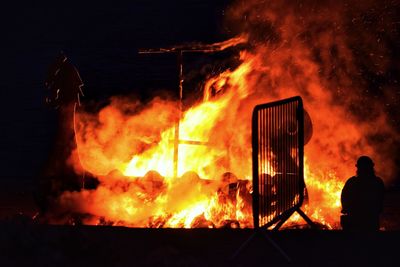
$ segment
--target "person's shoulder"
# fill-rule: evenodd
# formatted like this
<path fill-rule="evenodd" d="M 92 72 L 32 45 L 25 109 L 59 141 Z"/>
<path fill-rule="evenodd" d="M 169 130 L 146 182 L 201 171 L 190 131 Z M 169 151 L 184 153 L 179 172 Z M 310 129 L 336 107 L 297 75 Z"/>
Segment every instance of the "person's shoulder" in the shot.
<path fill-rule="evenodd" d="M 352 182 L 356 182 L 357 181 L 357 177 L 355 176 L 351 176 L 353 177 L 348 178 L 347 182 L 352 183 Z"/>
<path fill-rule="evenodd" d="M 357 177 L 355 176 L 351 176 L 353 177 L 348 178 L 345 184 L 345 185 L 350 186 L 355 183 L 357 182 Z"/>

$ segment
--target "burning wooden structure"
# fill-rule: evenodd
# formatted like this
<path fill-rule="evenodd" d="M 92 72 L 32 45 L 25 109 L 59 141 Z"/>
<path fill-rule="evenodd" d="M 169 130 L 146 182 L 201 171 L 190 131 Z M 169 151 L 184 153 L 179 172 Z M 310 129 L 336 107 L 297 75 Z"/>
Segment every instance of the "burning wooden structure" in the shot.
<path fill-rule="evenodd" d="M 178 111 L 173 132 L 173 177 L 176 181 L 168 183 L 165 176 L 154 170 L 149 170 L 145 175 L 127 181 L 127 187 L 134 188 L 135 193 L 140 195 L 144 202 L 153 202 L 164 195 L 169 188 L 188 188 L 192 186 L 199 187 L 197 194 L 215 195 L 214 200 L 219 211 L 213 211 L 220 218 L 211 220 L 201 213 L 191 217 L 190 221 L 180 225 L 186 227 L 235 227 L 250 226 L 248 219 L 251 215 L 251 205 L 253 210 L 254 226 L 259 227 L 261 219 L 262 225 L 271 226 L 281 219 L 276 228 L 280 227 L 290 216 L 294 211 L 298 211 L 306 221 L 312 224 L 311 220 L 299 209 L 303 202 L 305 187 L 303 175 L 304 118 L 301 98 L 291 99 L 269 104 L 256 106 L 253 115 L 253 124 L 252 128 L 253 138 L 253 185 L 246 179 L 239 179 L 232 172 L 225 172 L 220 179 L 201 179 L 197 173 L 192 171 L 186 172 L 178 178 L 179 145 L 190 145 L 213 146 L 212 142 L 185 139 L 181 140 L 179 136 L 182 117 L 183 75 L 183 53 L 194 52 L 215 52 L 227 47 L 235 45 L 244 41 L 244 39 L 235 39 L 218 45 L 201 45 L 153 50 L 142 50 L 141 53 L 177 53 L 179 69 L 179 90 Z M 158 217 L 151 214 L 146 225 L 152 227 L 175 226 L 166 224 L 168 220 L 174 220 L 174 214 L 169 214 L 165 217 Z M 106 175 L 107 179 L 120 179 L 124 175 L 115 170 Z M 76 132 L 75 117 L 76 107 L 79 102 L 79 96 L 73 107 L 72 129 Z M 98 224 L 114 224 L 101 216 L 98 220 Z M 88 217 L 79 215 L 74 223 L 80 223 L 84 220 L 90 218 L 90 213 Z M 66 92 L 72 89 L 61 86 L 57 91 L 57 95 Z M 247 213 L 243 221 L 238 218 L 238 210 Z M 70 101 L 59 101 L 59 106 L 70 105 Z M 64 117 L 60 118 L 68 121 L 66 112 L 63 112 Z M 251 204 L 251 191 L 253 191 L 253 203 Z M 310 130 L 307 136 L 307 142 L 310 138 Z M 84 167 L 83 162 L 79 161 L 80 165 Z M 84 170 L 82 181 L 85 181 Z M 307 120 L 309 129 L 311 124 Z M 76 138 L 78 147 L 80 142 Z M 84 183 L 81 190 L 85 190 Z M 80 153 L 77 148 L 78 158 Z"/>
<path fill-rule="evenodd" d="M 252 203 L 251 192 L 258 189 L 254 182 L 269 183 L 271 179 L 264 179 L 267 171 L 269 178 L 288 173 L 281 170 L 280 166 L 289 167 L 288 159 L 292 157 L 291 145 L 298 147 L 297 153 L 303 155 L 304 134 L 299 135 L 303 143 L 285 143 L 286 147 L 270 133 L 258 142 L 259 147 L 268 145 L 270 157 L 265 154 L 260 168 L 264 171 L 262 175 L 253 176 L 253 185 L 249 176 L 237 175 L 231 172 L 230 155 L 231 146 L 225 136 L 216 138 L 225 143 L 221 144 L 217 141 L 207 141 L 219 115 L 219 109 L 226 109 L 237 98 L 245 98 L 248 92 L 242 91 L 228 92 L 215 99 L 211 98 L 212 92 L 219 91 L 231 84 L 235 74 L 223 73 L 219 81 L 210 80 L 206 85 L 204 91 L 204 106 L 196 111 L 196 107 L 186 111 L 182 110 L 183 87 L 183 54 L 195 52 L 202 53 L 212 53 L 246 42 L 247 37 L 241 36 L 224 42 L 208 45 L 199 44 L 160 49 L 140 50 L 142 54 L 165 53 L 176 53 L 178 58 L 179 82 L 178 101 L 170 103 L 174 106 L 167 114 L 170 118 L 166 123 L 175 125 L 163 131 L 156 142 L 161 149 L 161 156 L 155 166 L 151 164 L 151 158 L 142 163 L 140 157 L 134 156 L 129 164 L 116 166 L 105 172 L 98 168 L 96 154 L 88 157 L 94 148 L 84 147 L 87 140 L 84 118 L 80 119 L 76 109 L 79 102 L 73 102 L 73 111 L 63 113 L 61 120 L 65 120 L 74 132 L 76 144 L 72 151 L 70 161 L 77 162 L 72 166 L 77 174 L 81 173 L 83 185 L 79 191 L 69 188 L 57 197 L 52 213 L 67 214 L 72 210 L 73 217 L 67 219 L 72 223 L 125 225 L 155 227 L 245 227 L 258 226 L 258 220 L 251 221 L 252 213 L 260 215 L 262 219 L 271 217 L 275 220 L 268 221 L 268 225 L 276 224 L 276 218 L 284 218 L 277 228 L 291 216 L 287 213 L 288 207 L 281 208 L 277 217 L 276 210 L 261 210 L 258 201 Z M 298 114 L 296 108 L 288 108 L 285 114 L 277 115 L 275 121 L 263 122 L 255 126 L 253 121 L 253 133 L 265 133 L 280 121 L 279 128 L 286 123 L 285 135 L 298 136 L 299 132 L 303 133 L 303 126 L 297 123 L 299 116 L 303 118 L 303 113 Z M 81 204 L 90 201 L 86 198 L 98 198 L 99 193 L 104 194 L 101 198 L 116 199 L 111 208 L 116 215 L 96 215 L 82 208 Z M 222 161 L 222 166 L 207 166 L 215 168 L 211 173 L 205 170 L 202 160 L 196 165 L 191 164 L 198 156 L 208 158 L 209 164 L 219 165 L 218 161 Z M 99 180 L 99 184 L 91 188 L 84 188 L 85 173 L 91 174 Z M 296 154 L 294 160 L 290 160 L 293 170 L 303 170 L 303 160 Z M 296 190 L 296 210 L 301 206 L 303 198 Z M 68 94 L 71 88 L 57 87 L 57 94 Z M 202 121 L 191 122 L 199 116 L 204 116 L 209 125 L 202 125 Z M 253 165 L 257 161 L 254 152 L 258 151 L 253 136 Z M 276 201 L 270 196 L 268 201 L 271 208 L 276 207 Z M 159 209 L 163 210 L 172 203 L 174 207 L 167 212 L 158 213 Z M 240 76 L 251 70 L 249 66 L 244 66 L 244 70 L 239 70 Z M 59 102 L 58 106 L 69 105 L 71 101 L 64 102 L 55 98 Z M 310 139 L 312 131 L 308 130 L 306 142 Z M 308 129 L 312 129 L 310 120 L 307 114 Z M 150 142 L 150 149 L 144 148 L 145 154 L 153 149 Z M 210 107 L 218 112 L 207 113 Z M 105 121 L 114 114 L 105 114 Z M 190 149 L 196 150 L 194 154 L 188 153 Z M 271 167 L 274 162 L 280 162 L 275 167 Z M 178 200 L 172 200 L 177 195 L 181 195 Z M 182 145 L 190 148 L 179 150 Z M 253 199 L 258 198 L 259 194 L 253 194 Z M 268 190 L 277 190 L 275 185 Z M 296 112 L 290 115 L 288 109 Z M 52 215 L 50 220 L 57 222 Z M 262 163 L 269 166 L 268 171 Z M 121 207 L 126 211 L 119 213 Z M 135 219 L 135 213 L 141 214 Z M 302 217 L 307 218 L 305 214 L 301 212 Z M 220 178 L 214 176 L 219 172 Z M 78 88 L 82 93 L 80 84 Z M 105 211 L 95 212 L 101 214 Z"/>
<path fill-rule="evenodd" d="M 246 42 L 246 37 L 240 36 L 227 41 L 211 44 L 195 44 L 175 46 L 170 48 L 149 49 L 145 49 L 139 50 L 139 54 L 154 54 L 173 53 L 177 55 L 178 71 L 178 79 L 179 83 L 178 88 L 178 118 L 175 125 L 174 136 L 174 141 L 173 173 L 174 177 L 178 177 L 179 146 L 180 144 L 195 145 L 207 145 L 207 141 L 205 142 L 193 140 L 180 140 L 179 136 L 180 130 L 180 122 L 182 115 L 183 86 L 184 79 L 183 70 L 183 55 L 189 53 L 213 53 L 224 50 L 227 48 L 241 44 Z"/>

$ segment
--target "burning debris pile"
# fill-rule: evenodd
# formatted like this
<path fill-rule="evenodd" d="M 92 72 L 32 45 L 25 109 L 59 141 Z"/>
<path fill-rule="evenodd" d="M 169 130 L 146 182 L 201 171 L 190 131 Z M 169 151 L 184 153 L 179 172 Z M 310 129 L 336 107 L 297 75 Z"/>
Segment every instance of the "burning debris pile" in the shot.
<path fill-rule="evenodd" d="M 329 228 L 337 228 L 340 211 L 340 193 L 346 178 L 354 174 L 354 162 L 359 155 L 369 154 L 377 161 L 381 177 L 391 177 L 394 167 L 390 158 L 393 138 L 398 136 L 388 122 L 382 104 L 360 95 L 367 85 L 359 69 L 359 59 L 354 48 L 357 44 L 351 36 L 349 26 L 357 27 L 366 5 L 369 9 L 373 4 L 365 4 L 356 12 L 359 6 L 337 5 L 333 2 L 322 4 L 305 1 L 304 5 L 279 1 L 239 1 L 227 11 L 231 24 L 238 25 L 242 34 L 232 40 L 246 43 L 240 52 L 240 65 L 209 77 L 204 83 L 204 100 L 181 112 L 177 100 L 156 98 L 145 105 L 127 97 L 111 97 L 110 103 L 98 112 L 77 109 L 74 119 L 76 146 L 72 149 L 67 163 L 77 175 L 90 174 L 100 182 L 95 188 L 63 192 L 55 201 L 59 215 L 66 212 L 82 214 L 81 222 L 87 224 L 125 225 L 135 227 L 252 227 L 251 195 L 251 111 L 255 105 L 297 95 L 301 96 L 313 123 L 313 136 L 305 148 L 305 177 L 309 198 L 304 210 L 308 216 Z M 375 72 L 384 72 L 388 63 L 382 43 L 370 49 L 379 52 L 379 56 L 371 58 Z M 187 141 L 180 143 L 177 176 L 173 174 L 175 123 L 179 120 L 179 138 Z M 365 35 L 359 40 L 368 41 L 369 36 Z M 291 223 L 300 219 L 293 216 Z M 349 13 L 355 16 L 348 21 Z"/>
<path fill-rule="evenodd" d="M 157 227 L 187 228 L 200 227 L 204 228 L 227 227 L 251 227 L 251 221 L 247 217 L 251 211 L 251 196 L 248 191 L 249 181 L 245 180 L 238 180 L 232 173 L 225 173 L 220 181 L 214 181 L 202 179 L 194 172 L 187 172 L 175 179 L 167 179 L 155 171 L 150 171 L 142 177 L 131 178 L 126 182 L 126 176 L 119 173 L 115 173 L 103 178 L 109 180 L 114 179 L 114 183 L 103 185 L 103 183 L 95 190 L 87 190 L 80 192 L 65 192 L 60 200 L 64 209 L 57 212 L 68 212 L 73 211 L 79 214 L 87 214 L 79 217 L 80 223 L 100 225 L 125 225 L 135 227 Z"/>

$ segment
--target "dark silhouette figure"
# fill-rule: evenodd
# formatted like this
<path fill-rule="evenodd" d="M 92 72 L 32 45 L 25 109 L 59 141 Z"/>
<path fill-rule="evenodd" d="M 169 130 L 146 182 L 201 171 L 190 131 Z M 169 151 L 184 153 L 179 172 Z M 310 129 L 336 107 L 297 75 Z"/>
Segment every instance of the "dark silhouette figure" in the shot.
<path fill-rule="evenodd" d="M 341 197 L 342 209 L 341 223 L 343 230 L 358 231 L 374 231 L 379 230 L 379 217 L 383 208 L 384 186 L 382 179 L 376 176 L 374 170 L 374 162 L 367 156 L 361 156 L 357 161 L 357 175 L 348 179 L 342 191 Z"/>
<path fill-rule="evenodd" d="M 38 188 L 35 198 L 41 213 L 45 213 L 49 208 L 50 202 L 66 190 L 75 191 L 80 190 L 82 186 L 82 177 L 76 175 L 72 167 L 67 164 L 71 152 L 76 146 L 74 128 L 74 117 L 75 109 L 79 106 L 80 98 L 83 94 L 82 89 L 83 83 L 77 70 L 68 60 L 64 53 L 61 52 L 53 63 L 50 65 L 45 83 L 47 95 L 46 99 L 46 104 L 53 109 L 57 110 L 58 122 L 55 141 L 49 154 L 49 158 L 45 167 L 40 176 Z"/>

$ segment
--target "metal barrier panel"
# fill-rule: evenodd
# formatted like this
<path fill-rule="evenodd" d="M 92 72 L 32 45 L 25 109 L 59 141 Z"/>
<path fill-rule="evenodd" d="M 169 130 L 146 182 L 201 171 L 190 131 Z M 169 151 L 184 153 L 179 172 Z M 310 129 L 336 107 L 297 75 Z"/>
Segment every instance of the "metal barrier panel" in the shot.
<path fill-rule="evenodd" d="M 304 180 L 303 166 L 304 150 L 304 114 L 302 101 L 301 97 L 295 97 L 275 102 L 259 105 L 254 108 L 252 120 L 252 150 L 253 172 L 253 209 L 254 227 L 269 227 L 277 222 L 295 209 L 299 208 L 303 202 L 305 185 Z"/>

